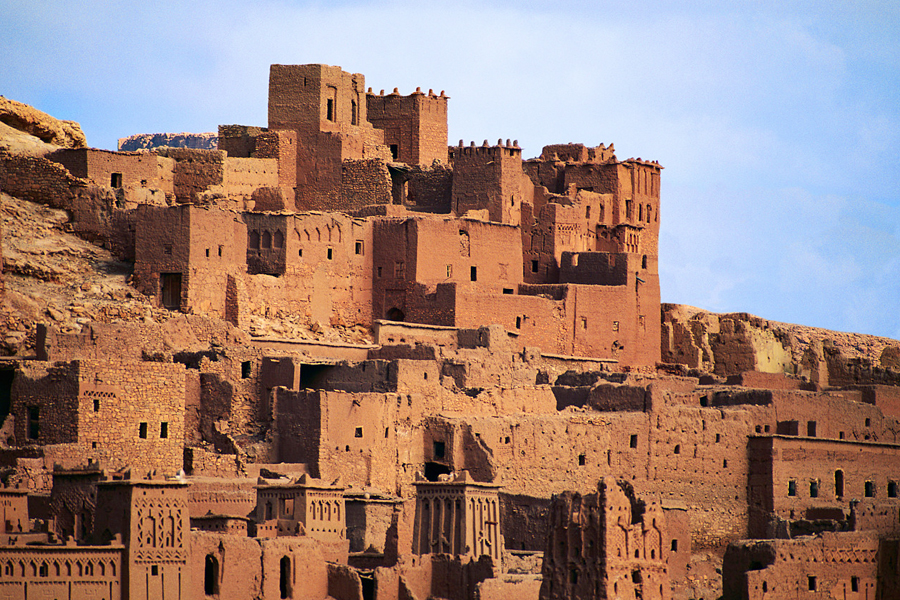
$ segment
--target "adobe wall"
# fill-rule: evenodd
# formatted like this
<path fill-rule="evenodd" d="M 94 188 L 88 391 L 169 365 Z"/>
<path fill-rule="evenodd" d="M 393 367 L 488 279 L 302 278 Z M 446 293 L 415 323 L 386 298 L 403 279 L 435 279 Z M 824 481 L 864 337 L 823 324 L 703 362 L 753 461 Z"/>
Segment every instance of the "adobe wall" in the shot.
<path fill-rule="evenodd" d="M 83 360 L 51 365 L 29 364 L 14 382 L 12 411 L 16 416 L 16 439 L 19 446 L 38 443 L 42 445 L 65 444 L 65 450 L 56 457 L 64 468 L 79 467 L 93 460 L 105 468 L 157 469 L 165 473 L 176 473 L 181 467 L 184 436 L 184 366 L 176 364 L 141 362 L 119 362 L 107 359 L 102 361 Z M 36 441 L 32 436 L 34 426 L 39 432 Z"/>
<path fill-rule="evenodd" d="M 487 209 L 491 221 L 515 225 L 520 225 L 522 204 L 532 202 L 533 185 L 522 169 L 521 150 L 516 143 L 511 145 L 508 140 L 504 146 L 499 139 L 497 146 L 488 146 L 486 140 L 483 146 L 463 146 L 461 140 L 459 147 L 451 148 L 450 157 L 453 168 L 452 205 L 454 215 L 464 216 L 467 211 Z"/>
<path fill-rule="evenodd" d="M 188 568 L 191 574 L 187 597 L 200 599 L 213 595 L 222 600 L 244 600 L 261 596 L 264 574 L 261 568 L 262 549 L 256 539 L 192 530 L 190 534 L 191 552 Z M 205 594 L 207 583 L 211 583 L 213 594 Z M 315 581 L 310 581 L 311 588 L 315 588 Z"/>
<path fill-rule="evenodd" d="M 499 293 L 505 288 L 513 289 L 521 279 L 519 264 L 521 257 L 521 241 L 516 229 L 508 226 L 471 220 L 412 218 L 403 220 L 380 219 L 375 222 L 373 240 L 375 245 L 374 264 L 373 314 L 377 318 L 385 318 L 392 309 L 399 309 L 405 316 L 395 320 L 408 320 L 441 325 L 454 325 L 449 315 L 441 315 L 440 297 L 431 300 L 424 298 L 424 294 L 433 293 L 433 290 L 423 290 L 423 296 L 418 303 L 422 314 L 417 317 L 410 316 L 415 298 L 408 297 L 412 282 L 426 286 L 455 283 L 486 293 Z M 434 253 L 433 248 L 447 248 L 452 250 L 443 255 Z M 437 312 L 434 318 L 427 314 L 432 310 Z M 436 306 L 432 309 L 427 306 L 436 302 Z"/>
<path fill-rule="evenodd" d="M 139 203 L 165 204 L 166 199 L 174 199 L 174 175 L 175 161 L 156 154 L 143 152 L 115 152 L 98 149 L 85 148 L 61 150 L 48 154 L 47 158 L 64 166 L 76 177 L 87 179 L 95 185 L 122 189 L 126 200 Z M 151 190 L 158 190 L 162 196 L 153 201 Z"/>
<path fill-rule="evenodd" d="M 123 558 L 124 549 L 119 543 L 106 546 L 77 546 L 73 545 L 25 546 L 0 546 L 0 562 L 5 574 L 0 580 L 0 593 L 6 598 L 25 599 L 33 597 L 36 591 L 48 598 L 113 598 L 124 597 L 123 569 L 126 562 Z M 77 595 L 71 593 L 74 587 Z"/>
<path fill-rule="evenodd" d="M 218 125 L 217 149 L 226 152 L 228 157 L 233 158 L 251 158 L 256 156 L 257 148 L 257 143 L 260 135 L 269 131 L 265 128 L 252 126 L 236 125 Z M 274 156 L 268 156 L 264 158 L 277 158 Z"/>
<path fill-rule="evenodd" d="M 900 449 L 897 445 L 867 442 L 858 442 L 777 436 L 751 437 L 748 446 L 750 461 L 750 486 L 751 534 L 758 537 L 767 535 L 774 525 L 769 521 L 810 519 L 810 511 L 822 508 L 832 508 L 848 512 L 852 499 L 900 508 L 900 487 L 894 466 L 897 462 Z"/>
<path fill-rule="evenodd" d="M 374 127 L 384 131 L 384 143 L 390 147 L 395 160 L 411 165 L 429 166 L 436 160 L 446 164 L 448 159 L 447 150 L 447 97 L 442 93 L 436 96 L 431 89 L 426 96 L 419 88 L 410 96 L 401 96 L 396 91 L 387 95 L 375 95 L 370 92 L 366 95 L 367 117 Z"/>
<path fill-rule="evenodd" d="M 310 322 L 371 325 L 373 243 L 371 222 L 335 214 L 274 215 L 245 213 L 248 232 L 246 259 L 249 273 L 276 275 L 277 278 L 254 276 L 240 278 L 243 304 L 236 308 L 242 320 L 253 314 L 277 316 L 295 314 L 306 315 Z"/>
<path fill-rule="evenodd" d="M 215 209 L 203 209 L 191 206 L 161 208 L 141 206 L 138 210 L 138 225 L 136 233 L 136 258 L 134 277 L 136 287 L 144 293 L 153 297 L 158 305 L 165 306 L 171 301 L 171 309 L 188 310 L 221 318 L 226 317 L 226 283 L 228 274 L 236 274 L 244 271 L 246 262 L 246 226 L 232 213 Z M 171 296 L 167 295 L 165 272 L 178 277 L 178 286 L 172 285 Z"/>
<path fill-rule="evenodd" d="M 380 158 L 360 160 L 344 160 L 341 164 L 341 200 L 339 205 L 327 206 L 327 210 L 352 211 L 373 204 L 390 204 L 392 200 L 392 185 L 386 162 Z"/>
<path fill-rule="evenodd" d="M 427 208 L 443 214 L 450 213 L 452 204 L 452 170 L 447 164 L 417 165 L 407 170 L 405 174 L 406 180 L 406 204 L 420 208 Z"/>
<path fill-rule="evenodd" d="M 173 186 L 176 202 L 184 204 L 196 202 L 198 196 L 213 186 L 221 185 L 224 177 L 224 166 L 226 154 L 218 150 L 204 150 L 184 148 L 169 148 L 165 147 L 154 150 L 155 154 L 175 161 L 173 180 Z"/>
<path fill-rule="evenodd" d="M 824 533 L 817 536 L 788 540 L 745 541 L 730 546 L 725 554 L 722 573 L 724 597 L 739 600 L 761 600 L 765 598 L 782 598 L 813 597 L 859 599 L 874 598 L 878 587 L 877 580 L 879 542 L 875 536 L 864 534 L 846 532 L 842 533 Z"/>
<path fill-rule="evenodd" d="M 260 188 L 269 187 L 276 188 L 280 185 L 277 160 L 272 158 L 238 158 L 226 157 L 224 161 L 222 182 L 221 183 L 223 193 L 233 200 L 249 200 L 255 191 Z"/>

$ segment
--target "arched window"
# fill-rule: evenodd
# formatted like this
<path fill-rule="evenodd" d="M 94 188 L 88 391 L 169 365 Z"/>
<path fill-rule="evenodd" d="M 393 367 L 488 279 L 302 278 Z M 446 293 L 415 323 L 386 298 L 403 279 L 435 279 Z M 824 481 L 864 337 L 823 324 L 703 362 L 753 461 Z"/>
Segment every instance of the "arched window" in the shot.
<path fill-rule="evenodd" d="M 284 234 L 280 230 L 276 230 L 273 237 L 273 244 L 274 248 L 282 248 L 284 245 Z"/>
<path fill-rule="evenodd" d="M 272 236 L 268 231 L 264 231 L 261 236 L 261 240 L 260 244 L 262 249 L 267 249 L 272 247 Z"/>
<path fill-rule="evenodd" d="M 212 554 L 208 554 L 205 559 L 204 591 L 206 595 L 214 595 L 219 593 L 219 563 L 216 557 Z"/>
<path fill-rule="evenodd" d="M 248 244 L 251 249 L 260 249 L 260 239 L 259 232 L 255 231 L 250 231 L 248 235 Z"/>

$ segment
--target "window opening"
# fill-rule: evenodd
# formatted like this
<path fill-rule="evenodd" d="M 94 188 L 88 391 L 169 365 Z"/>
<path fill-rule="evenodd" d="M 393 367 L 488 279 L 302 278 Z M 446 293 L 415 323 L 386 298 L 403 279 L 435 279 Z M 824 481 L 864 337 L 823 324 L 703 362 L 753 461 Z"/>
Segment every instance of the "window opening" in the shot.
<path fill-rule="evenodd" d="M 93 408 L 94 412 L 99 412 L 100 408 L 100 400 L 95 398 L 93 401 Z"/>
<path fill-rule="evenodd" d="M 630 436 L 630 448 L 637 448 L 638 442 L 638 436 L 634 434 Z"/>
<path fill-rule="evenodd" d="M 816 421 L 808 421 L 807 426 L 807 436 L 810 437 L 816 437 Z"/>
<path fill-rule="evenodd" d="M 111 173 L 111 181 L 110 185 L 114 188 L 122 188 L 123 184 L 123 179 L 121 173 Z"/>
<path fill-rule="evenodd" d="M 522 317 L 518 316 L 516 318 L 516 323 L 515 325 L 516 329 L 520 329 L 521 327 L 521 318 Z"/>
<path fill-rule="evenodd" d="M 791 479 L 788 483 L 788 496 L 792 496 L 790 497 L 796 496 L 796 481 L 792 480 Z"/>
<path fill-rule="evenodd" d="M 219 569 L 218 560 L 211 554 L 206 556 L 205 563 L 204 591 L 206 595 L 214 595 L 219 593 L 218 586 L 218 573 Z"/>
<path fill-rule="evenodd" d="M 581 453 L 578 457 L 578 462 L 579 466 L 585 466 L 586 462 L 586 455 Z"/>
<path fill-rule="evenodd" d="M 160 425 L 160 439 L 164 439 L 168 438 L 168 422 L 161 422 Z"/>
<path fill-rule="evenodd" d="M 141 422 L 139 425 L 139 437 L 142 439 L 146 439 L 148 434 L 148 424 L 145 422 Z"/>
<path fill-rule="evenodd" d="M 671 542 L 671 551 L 673 552 L 677 552 L 678 550 L 678 540 L 674 538 Z"/>
<path fill-rule="evenodd" d="M 818 480 L 811 480 L 810 483 L 810 487 L 809 489 L 811 498 L 817 498 L 819 490 L 819 484 Z"/>
<path fill-rule="evenodd" d="M 470 269 L 470 278 L 472 282 L 477 281 L 477 267 L 475 266 L 471 266 Z"/>
<path fill-rule="evenodd" d="M 864 493 L 865 497 L 875 497 L 875 487 L 874 482 L 870 481 L 866 481 L 865 486 Z"/>
<path fill-rule="evenodd" d="M 358 239 L 355 243 L 355 254 L 358 255 L 363 255 L 363 242 L 359 240 Z"/>
<path fill-rule="evenodd" d="M 436 458 L 445 458 L 445 442 L 441 441 L 433 441 L 433 456 Z"/>
<path fill-rule="evenodd" d="M 835 486 L 835 493 L 836 497 L 840 498 L 844 496 L 844 478 L 842 470 L 836 470 L 834 474 Z"/>
<path fill-rule="evenodd" d="M 538 273 L 539 271 L 539 261 L 537 260 L 531 260 L 531 272 L 534 273 Z"/>
<path fill-rule="evenodd" d="M 251 361 L 245 361 L 241 363 L 241 378 L 246 379 L 250 378 L 252 373 L 252 366 Z"/>
<path fill-rule="evenodd" d="M 40 407 L 28 407 L 28 438 L 35 440 L 39 439 L 40 429 Z"/>
<path fill-rule="evenodd" d="M 280 598 L 285 599 L 291 597 L 290 580 L 290 558 L 287 556 L 283 556 L 280 562 Z"/>
<path fill-rule="evenodd" d="M 809 591 L 816 591 L 817 587 L 817 578 L 814 576 L 808 576 L 808 587 Z"/>
<path fill-rule="evenodd" d="M 897 482 L 893 481 L 888 481 L 887 491 L 888 497 L 894 498 L 898 496 L 898 487 Z"/>
<path fill-rule="evenodd" d="M 335 121 L 334 112 L 334 99 L 327 99 L 326 104 L 326 119 L 329 121 Z M 282 596 L 283 598 L 287 596 Z"/>
<path fill-rule="evenodd" d="M 363 428 L 361 427 L 357 427 L 355 428 L 354 437 L 357 438 L 362 438 L 363 436 Z"/>

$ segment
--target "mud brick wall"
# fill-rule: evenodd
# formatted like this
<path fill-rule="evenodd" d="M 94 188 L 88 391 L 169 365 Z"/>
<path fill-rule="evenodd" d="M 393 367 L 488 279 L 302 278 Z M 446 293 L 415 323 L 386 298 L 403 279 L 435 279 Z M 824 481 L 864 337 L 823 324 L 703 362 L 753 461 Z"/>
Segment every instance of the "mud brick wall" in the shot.
<path fill-rule="evenodd" d="M 217 149 L 226 152 L 229 158 L 237 158 L 241 157 L 248 158 L 256 156 L 257 144 L 258 137 L 262 134 L 268 131 L 264 128 L 251 126 L 237 125 L 218 125 Z"/>
<path fill-rule="evenodd" d="M 419 207 L 429 207 L 440 213 L 450 213 L 452 204 L 452 171 L 447 165 L 435 165 L 433 166 L 413 166 L 407 174 L 408 181 L 407 188 L 407 204 Z"/>
<path fill-rule="evenodd" d="M 164 148 L 153 151 L 159 155 L 175 160 L 173 187 L 176 201 L 180 203 L 191 203 L 202 192 L 213 186 L 223 184 L 224 174 L 225 153 L 217 150 L 204 150 L 181 148 Z"/>
<path fill-rule="evenodd" d="M 468 210 L 488 209 L 491 221 L 506 223 L 516 225 L 520 223 L 521 211 L 523 202 L 531 202 L 533 195 L 533 185 L 523 171 L 520 148 L 508 145 L 487 146 L 486 143 L 482 146 L 456 147 L 450 149 L 453 168 L 452 203 L 454 213 L 461 216 Z"/>
<path fill-rule="evenodd" d="M 366 94 L 368 120 L 378 129 L 384 130 L 385 136 L 384 143 L 389 146 L 396 145 L 397 149 L 396 160 L 411 165 L 430 165 L 436 160 L 447 164 L 447 96 L 436 96 L 430 89 L 428 96 L 419 90 L 408 96 L 402 96 L 397 93 L 382 95 Z"/>
<path fill-rule="evenodd" d="M 225 192 L 229 197 L 243 197 L 248 200 L 256 189 L 263 187 L 278 187 L 279 181 L 277 160 L 273 159 L 245 158 L 236 158 L 226 157 L 224 163 L 223 178 L 222 185 Z"/>
<path fill-rule="evenodd" d="M 72 468 L 86 465 L 90 461 L 98 462 L 103 468 L 118 469 L 132 467 L 143 470 L 157 469 L 165 473 L 175 473 L 181 468 L 184 433 L 185 378 L 183 364 L 80 360 L 66 363 L 28 365 L 14 382 L 12 411 L 16 416 L 16 439 L 19 446 L 38 442 L 43 445 L 65 444 L 65 452 L 55 454 L 64 468 Z"/>
<path fill-rule="evenodd" d="M 124 548 L 120 545 L 98 546 L 51 546 L 26 547 L 8 546 L 0 548 L 0 564 L 15 566 L 13 577 L 5 577 L 0 589 L 10 598 L 28 598 L 38 589 L 49 597 L 69 598 L 73 588 L 85 597 L 120 597 L 123 587 Z M 61 567 L 58 575 L 55 567 Z"/>
<path fill-rule="evenodd" d="M 48 155 L 48 159 L 59 163 L 66 167 L 74 176 L 87 179 L 96 185 L 125 189 L 127 198 L 136 189 L 143 188 L 160 190 L 164 195 L 172 197 L 174 190 L 174 161 L 156 154 L 144 152 L 115 152 L 97 149 L 68 149 L 54 152 Z"/>
<path fill-rule="evenodd" d="M 380 159 L 370 159 L 368 160 L 346 160 L 342 162 L 341 179 L 341 205 L 331 209 L 349 211 L 373 204 L 388 204 L 392 203 L 391 190 L 391 179 L 385 162 Z"/>
<path fill-rule="evenodd" d="M 827 532 L 819 536 L 788 540 L 744 541 L 730 546 L 724 556 L 722 577 L 724 598 L 796 597 L 803 595 L 837 598 L 874 598 L 882 582 L 877 582 L 879 543 L 875 535 L 852 532 L 835 533 Z M 896 588 L 885 588 L 892 591 Z"/>
<path fill-rule="evenodd" d="M 43 158 L 27 156 L 0 154 L 0 189 L 9 195 L 57 208 L 66 208 L 74 190 L 86 187 L 89 182 L 85 179 L 74 177 L 62 165 Z"/>
<path fill-rule="evenodd" d="M 766 528 L 765 517 L 766 511 L 781 519 L 792 520 L 807 518 L 807 511 L 812 508 L 825 507 L 841 509 L 846 515 L 852 500 L 860 500 L 864 504 L 876 503 L 900 509 L 900 478 L 897 474 L 896 466 L 900 457 L 900 445 L 774 436 L 751 438 L 748 446 L 751 473 L 750 486 L 750 507 L 754 517 L 752 533 L 757 535 Z"/>

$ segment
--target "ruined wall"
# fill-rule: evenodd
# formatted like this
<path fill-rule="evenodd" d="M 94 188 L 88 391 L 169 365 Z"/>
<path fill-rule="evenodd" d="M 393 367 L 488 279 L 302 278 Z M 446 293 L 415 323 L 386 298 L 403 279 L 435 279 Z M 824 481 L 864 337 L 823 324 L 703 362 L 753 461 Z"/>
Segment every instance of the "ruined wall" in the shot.
<path fill-rule="evenodd" d="M 542 573 L 541 599 L 570 598 L 643 598 L 657 600 L 671 598 L 670 582 L 667 566 L 669 547 L 664 513 L 659 505 L 637 498 L 629 485 L 609 477 L 597 484 L 597 492 L 585 495 L 568 492 L 554 497 L 550 512 L 551 526 L 547 540 Z"/>

